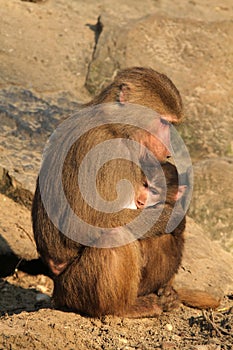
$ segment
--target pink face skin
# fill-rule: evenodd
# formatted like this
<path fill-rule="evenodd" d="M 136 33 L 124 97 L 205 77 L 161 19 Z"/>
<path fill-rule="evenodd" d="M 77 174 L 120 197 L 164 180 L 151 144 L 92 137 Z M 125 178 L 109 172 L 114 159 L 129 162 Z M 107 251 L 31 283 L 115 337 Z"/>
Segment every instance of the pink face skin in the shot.
<path fill-rule="evenodd" d="M 150 207 L 158 205 L 163 202 L 164 202 L 165 198 L 164 187 L 161 185 L 152 183 L 148 182 L 144 184 L 139 186 L 134 197 L 129 203 L 124 206 L 124 208 L 135 209 L 141 209 Z"/>
<path fill-rule="evenodd" d="M 149 125 L 148 130 L 152 132 L 154 135 L 143 137 L 138 139 L 138 143 L 139 142 L 151 150 L 159 162 L 162 163 L 166 162 L 167 158 L 171 157 L 171 152 L 169 151 L 170 147 L 170 124 L 174 124 L 178 123 L 178 118 L 174 115 L 168 114 L 160 115 L 160 119 L 157 114 L 155 119 L 151 125 Z M 123 104 L 127 103 L 128 99 L 127 95 L 130 90 L 130 84 L 128 83 L 126 84 L 122 84 L 120 93 L 119 94 L 119 103 Z"/>
<path fill-rule="evenodd" d="M 167 116 L 161 116 L 161 118 L 157 118 L 153 121 L 153 125 L 148 126 L 148 130 L 150 130 L 152 134 L 142 135 L 142 133 L 139 137 L 139 142 L 148 149 L 153 152 L 154 155 L 160 163 L 166 162 L 167 158 L 171 157 L 170 133 L 170 127 L 171 123 L 177 123 L 177 118 L 171 116 L 165 115 Z"/>
<path fill-rule="evenodd" d="M 139 194 L 136 196 L 135 201 L 135 207 L 138 209 L 146 208 L 149 207 L 154 206 L 158 204 L 162 201 L 163 195 L 164 194 L 160 193 L 162 190 L 162 188 L 155 189 L 157 188 L 153 187 L 147 186 L 141 186 L 139 190 Z"/>
<path fill-rule="evenodd" d="M 151 130 L 156 136 L 151 140 L 151 144 L 153 151 L 154 155 L 156 156 L 158 161 L 162 163 L 166 162 L 167 158 L 171 157 L 171 153 L 170 134 L 170 127 L 172 123 L 177 123 L 177 118 L 173 116 L 168 115 L 164 115 L 157 119 L 156 120 Z"/>

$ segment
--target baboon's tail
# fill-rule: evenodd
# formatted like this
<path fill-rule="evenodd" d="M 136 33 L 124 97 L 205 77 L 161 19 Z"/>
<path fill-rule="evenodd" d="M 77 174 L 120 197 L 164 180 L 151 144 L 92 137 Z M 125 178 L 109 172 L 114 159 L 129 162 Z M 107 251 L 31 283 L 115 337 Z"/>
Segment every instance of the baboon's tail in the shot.
<path fill-rule="evenodd" d="M 215 309 L 216 308 L 220 305 L 220 301 L 218 300 L 210 294 L 206 292 L 198 290 L 186 289 L 187 288 L 182 288 L 177 290 L 179 297 L 180 301 L 185 305 L 196 308 L 201 309 L 207 309 L 211 308 Z"/>

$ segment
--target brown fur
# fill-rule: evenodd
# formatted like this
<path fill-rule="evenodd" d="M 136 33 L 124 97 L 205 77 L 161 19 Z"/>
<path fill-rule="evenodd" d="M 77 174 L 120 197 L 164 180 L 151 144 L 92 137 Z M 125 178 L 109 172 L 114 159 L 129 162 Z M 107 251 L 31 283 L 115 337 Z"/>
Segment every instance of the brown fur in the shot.
<path fill-rule="evenodd" d="M 221 302 L 205 291 L 180 288 L 176 291 L 172 288 L 172 284 L 174 277 L 181 263 L 184 241 L 185 217 L 175 230 L 171 234 L 158 237 L 151 237 L 143 240 L 139 240 L 142 250 L 143 262 L 142 275 L 139 287 L 139 294 L 146 294 L 152 290 L 156 290 L 160 298 L 157 302 L 163 306 L 163 310 L 167 311 L 178 305 L 179 300 L 185 305 L 202 309 L 217 308 Z M 166 196 L 166 204 L 175 205 L 176 199 L 175 199 L 179 188 L 178 183 L 178 175 L 175 166 L 168 162 L 161 166 L 162 167 L 166 180 L 167 191 Z M 149 181 L 157 188 L 161 185 L 161 180 L 159 175 L 155 176 L 155 172 L 149 159 L 146 159 L 147 165 L 151 168 Z"/>
<path fill-rule="evenodd" d="M 85 247 L 81 259 L 74 260 L 64 273 L 55 278 L 55 282 L 54 299 L 57 306 L 67 306 L 75 309 L 82 313 L 94 316 L 99 316 L 105 314 L 112 314 L 129 317 L 158 316 L 163 310 L 167 310 L 177 305 L 177 294 L 172 292 L 167 293 L 169 282 L 177 271 L 181 261 L 183 245 L 183 234 L 185 223 L 184 219 L 176 230 L 171 234 L 139 240 L 124 246 L 109 249 L 103 248 L 95 248 Z M 168 192 L 168 198 L 173 198 L 177 190 L 177 182 L 172 184 Z M 153 293 L 166 286 L 166 292 L 161 293 L 159 297 Z M 112 240 L 117 238 L 116 232 L 113 232 Z M 171 164 L 162 166 L 166 168 L 174 167 Z M 104 236 L 99 239 L 104 243 Z M 167 200 L 167 205 L 172 204 Z M 107 237 L 109 239 L 110 232 Z M 93 309 L 93 302 L 95 306 Z"/>
<path fill-rule="evenodd" d="M 181 263 L 184 244 L 185 216 L 180 223 L 172 233 L 162 235 L 158 237 L 151 237 L 139 240 L 141 250 L 143 259 L 142 269 L 141 271 L 142 275 L 139 287 L 139 295 L 146 295 L 152 291 L 156 291 L 159 297 L 158 304 L 162 306 L 163 310 L 169 310 L 178 305 L 178 296 L 172 287 L 172 281 Z M 166 163 L 161 166 L 165 175 L 167 191 L 165 204 L 173 207 L 176 202 L 175 198 L 178 191 L 178 174 L 175 166 L 169 163 Z M 161 183 L 159 176 L 154 181 L 153 177 L 151 182 L 158 183 L 157 188 Z M 153 166 L 152 169 L 152 175 L 153 173 Z"/>
<path fill-rule="evenodd" d="M 198 290 L 194 290 L 182 288 L 178 289 L 178 294 L 180 299 L 182 303 L 188 306 L 195 307 L 201 309 L 217 308 L 220 304 L 220 301 L 208 293 L 204 291 Z"/>
<path fill-rule="evenodd" d="M 84 246 L 64 236 L 51 222 L 44 208 L 41 198 L 38 181 L 34 198 L 32 210 L 33 229 L 38 251 L 46 264 L 50 267 L 54 280 L 54 291 L 53 295 L 55 303 L 58 307 L 65 306 L 91 316 L 110 314 L 132 317 L 157 316 L 176 302 L 176 294 L 171 286 L 171 280 L 179 267 L 182 255 L 185 218 L 171 234 L 164 234 L 174 204 L 166 203 L 164 209 L 155 225 L 144 235 L 143 239 L 137 240 L 129 244 L 113 248 L 99 248 Z M 105 124 L 86 133 L 70 148 L 63 167 L 63 187 L 68 201 L 75 213 L 84 220 L 96 226 L 113 228 L 121 226 L 135 218 L 142 211 L 125 209 L 115 214 L 102 213 L 89 207 L 82 198 L 76 181 L 79 167 L 84 156 L 92 147 L 106 140 L 114 138 L 122 138 L 135 139 L 147 146 L 151 146 L 151 136 L 147 133 L 130 126 L 122 128 L 121 125 Z M 163 118 L 175 123 L 179 122 L 182 117 L 182 104 L 179 92 L 171 81 L 164 75 L 147 68 L 134 67 L 120 71 L 112 84 L 105 89 L 89 103 L 83 107 L 101 104 L 107 102 L 134 103 L 149 107 L 159 113 Z M 123 160 L 116 160 L 104 165 L 97 177 L 97 187 L 103 197 L 112 201 L 116 195 L 113 189 L 119 178 L 128 178 L 134 186 L 141 182 L 142 175 L 140 169 L 131 162 Z M 97 243 L 104 243 L 108 237 L 98 233 L 95 239 Z M 153 209 L 148 209 L 149 216 L 153 218 Z M 110 232 L 118 244 L 118 236 Z M 58 217 L 62 217 L 63 213 L 57 212 Z M 59 199 L 54 198 L 54 203 Z"/>
<path fill-rule="evenodd" d="M 183 109 L 182 102 L 179 91 L 177 89 L 170 79 L 165 75 L 157 72 L 150 68 L 140 67 L 135 67 L 131 68 L 127 68 L 120 71 L 115 78 L 112 84 L 108 86 L 96 97 L 90 102 L 86 106 L 90 105 L 116 101 L 121 101 L 121 90 L 124 89 L 124 100 L 137 104 L 142 105 L 155 110 L 158 113 L 162 115 L 171 115 L 176 117 L 178 123 L 182 119 L 183 115 Z"/>

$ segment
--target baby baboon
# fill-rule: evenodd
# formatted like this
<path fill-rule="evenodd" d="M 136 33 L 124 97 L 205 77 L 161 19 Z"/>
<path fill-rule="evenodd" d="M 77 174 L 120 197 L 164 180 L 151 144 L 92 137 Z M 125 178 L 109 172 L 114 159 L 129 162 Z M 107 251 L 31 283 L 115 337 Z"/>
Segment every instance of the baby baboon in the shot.
<path fill-rule="evenodd" d="M 142 269 L 142 278 L 140 282 L 139 293 L 146 294 L 148 290 L 156 290 L 159 297 L 158 303 L 162 306 L 164 311 L 174 308 L 180 301 L 188 306 L 195 307 L 202 309 L 209 308 L 215 308 L 219 306 L 219 302 L 213 296 L 206 292 L 198 290 L 193 290 L 185 288 L 180 288 L 177 292 L 172 288 L 172 284 L 175 274 L 180 266 L 184 244 L 184 239 L 185 217 L 171 234 L 158 237 L 139 240 L 144 258 L 145 263 Z M 187 180 L 183 183 L 179 184 L 177 170 L 175 166 L 168 162 L 161 165 L 166 181 L 166 188 L 164 188 L 164 183 L 161 178 L 161 172 L 156 171 L 155 165 L 147 160 L 142 160 L 143 169 L 147 168 L 148 177 L 144 182 L 144 187 L 141 186 L 135 197 L 135 207 L 140 208 L 158 205 L 165 200 L 165 203 L 174 206 L 176 203 L 176 210 L 181 211 L 181 215 L 177 212 L 177 215 L 182 217 L 182 213 L 183 209 L 182 204 L 183 195 L 185 194 Z M 180 179 L 184 178 L 186 174 L 181 174 Z"/>
<path fill-rule="evenodd" d="M 185 190 L 185 185 L 179 185 L 178 174 L 176 167 L 172 164 L 168 162 L 161 165 L 166 181 L 164 185 L 161 173 L 157 171 L 150 162 L 148 165 L 144 164 L 143 168 L 149 168 L 147 180 L 144 191 L 144 199 L 145 197 L 145 188 L 147 191 L 147 197 L 145 201 L 140 200 L 140 203 L 144 204 L 145 209 L 148 203 L 154 205 L 153 200 L 155 198 L 157 206 L 164 202 L 174 208 L 177 203 L 176 210 L 181 212 L 181 217 L 183 218 L 179 224 L 171 233 L 162 235 L 157 237 L 150 237 L 146 239 L 139 239 L 140 246 L 143 259 L 141 274 L 141 278 L 139 286 L 139 295 L 146 295 L 153 291 L 159 296 L 158 303 L 164 311 L 168 311 L 178 305 L 179 299 L 177 294 L 172 287 L 172 282 L 174 277 L 177 272 L 181 262 L 184 244 L 184 240 L 185 218 L 181 204 L 179 202 Z M 152 200 L 147 201 L 151 195 Z"/>
<path fill-rule="evenodd" d="M 170 123 L 178 123 L 182 117 L 182 102 L 179 92 L 169 78 L 149 68 L 133 67 L 119 72 L 112 83 L 89 103 L 83 107 L 99 106 L 92 118 L 104 115 L 107 102 L 115 103 L 115 109 L 123 115 L 128 105 L 133 104 L 149 108 L 154 111 L 154 121 L 148 120 L 148 131 L 131 125 L 106 122 L 84 133 L 70 148 L 63 164 L 62 179 L 63 189 L 68 203 L 78 217 L 96 228 L 96 236 L 92 238 L 91 245 L 79 243 L 78 239 L 72 240 L 62 233 L 51 220 L 45 208 L 41 197 L 39 176 L 32 208 L 33 229 L 38 251 L 44 261 L 50 268 L 54 281 L 54 291 L 53 295 L 56 307 L 66 306 L 84 314 L 95 316 L 110 314 L 138 317 L 159 315 L 163 309 L 169 309 L 168 305 L 173 304 L 172 290 L 169 286 L 171 279 L 176 272 L 182 255 L 184 219 L 172 233 L 164 234 L 174 206 L 166 202 L 160 216 L 141 239 L 135 239 L 137 228 L 131 231 L 123 226 L 138 217 L 143 210 L 123 209 L 116 213 L 100 212 L 86 203 L 80 191 L 77 180 L 80 166 L 85 155 L 95 146 L 105 141 L 122 139 L 133 140 L 152 152 L 159 162 L 163 163 L 170 155 Z M 136 189 L 142 183 L 142 170 L 132 161 L 121 159 L 115 159 L 104 164 L 98 174 L 96 181 L 96 186 L 101 196 L 108 202 L 116 198 L 115 185 L 120 179 L 128 179 Z M 60 205 L 56 213 L 60 223 L 65 219 L 67 204 L 60 203 L 60 197 L 56 198 L 49 196 L 51 183 L 50 179 L 52 175 L 42 163 L 43 183 L 51 206 Z M 158 209 L 147 207 L 144 211 L 151 222 Z M 61 148 L 54 152 L 50 165 L 60 161 Z M 120 233 L 125 230 L 131 241 L 126 245 Z M 77 233 L 78 228 L 68 221 L 68 227 L 71 232 Z M 108 228 L 110 233 L 101 235 L 101 227 Z M 112 244 L 110 248 L 103 248 L 109 237 Z M 85 230 L 77 234 L 84 238 L 89 235 Z M 53 186 L 58 186 L 56 175 L 52 180 Z M 160 270 L 153 265 L 151 261 L 160 266 Z M 84 177 L 89 178 L 88 168 Z M 64 137 L 70 137 L 68 130 Z"/>

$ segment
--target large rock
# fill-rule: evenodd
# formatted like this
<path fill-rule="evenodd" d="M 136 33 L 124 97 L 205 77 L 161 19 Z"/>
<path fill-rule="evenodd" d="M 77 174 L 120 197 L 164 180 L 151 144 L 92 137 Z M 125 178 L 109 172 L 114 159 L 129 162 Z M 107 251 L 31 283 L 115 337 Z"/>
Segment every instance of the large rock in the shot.
<path fill-rule="evenodd" d="M 26 264 L 31 264 L 31 261 L 38 261 L 38 254 L 32 232 L 30 213 L 25 207 L 15 202 L 8 197 L 0 194 L 0 277 L 13 274 L 14 270 L 20 265 L 20 268 Z"/>
<path fill-rule="evenodd" d="M 90 18 L 83 16 L 78 11 L 74 11 L 63 3 L 54 5 L 51 1 L 45 3 L 39 4 L 30 3 L 16 0 L 8 1 L 0 0 L 1 16 L 1 47 L 0 56 L 1 60 L 0 77 L 0 84 L 5 87 L 8 85 L 15 85 L 34 90 L 39 93 L 50 95 L 56 93 L 65 91 L 72 95 L 79 94 L 80 98 L 86 94 L 84 86 L 89 63 L 91 59 L 94 46 L 94 34 L 86 24 L 90 21 L 96 21 L 95 15 Z"/>
<path fill-rule="evenodd" d="M 21 187 L 33 193 L 35 188 L 35 184 L 41 161 L 43 150 L 49 137 L 64 117 L 71 113 L 74 109 L 78 109 L 78 104 L 61 97 L 56 103 L 52 102 L 48 99 L 39 98 L 36 94 L 28 90 L 12 87 L 0 90 L 0 132 L 1 136 L 0 141 L 0 191 L 3 186 L 2 183 L 4 180 L 4 168 L 7 173 L 13 187 Z"/>
<path fill-rule="evenodd" d="M 222 21 L 212 21 L 189 18 L 183 18 L 158 14 L 152 15 L 133 22 L 129 22 L 125 25 L 112 21 L 106 16 L 102 18 L 103 26 L 103 32 L 100 36 L 93 60 L 90 66 L 87 85 L 92 92 L 109 82 L 119 67 L 136 66 L 149 66 L 168 75 L 175 83 L 183 95 L 186 113 L 186 121 L 180 130 L 193 158 L 197 159 L 207 155 L 233 155 L 232 137 L 233 131 L 233 125 L 231 116 L 233 104 L 232 84 L 233 76 L 232 64 L 233 54 L 233 38 L 231 34 L 233 29 L 233 24 L 230 13 L 228 11 L 228 20 Z"/>
<path fill-rule="evenodd" d="M 195 290 L 199 289 L 214 294 L 217 298 L 221 298 L 225 295 L 231 295 L 233 291 L 233 259 L 232 255 L 223 250 L 219 244 L 210 240 L 208 233 L 204 230 L 190 218 L 187 218 L 187 224 L 185 234 L 185 249 L 181 267 L 180 268 L 178 274 L 175 279 L 175 287 L 179 288 L 182 287 L 190 288 Z"/>
<path fill-rule="evenodd" d="M 76 96 L 77 100 L 89 98 L 85 86 L 86 78 L 98 39 L 97 19 L 102 12 L 107 13 L 109 17 L 115 14 L 116 22 L 139 18 L 154 11 L 156 7 L 153 0 L 146 0 L 135 5 L 135 1 L 131 0 L 127 1 L 120 0 L 116 9 L 115 3 L 107 0 L 95 1 L 59 0 L 55 2 L 51 1 L 29 1 L 14 0 L 8 1 L 0 0 L 1 18 L 0 28 L 1 34 L 1 44 L 0 57 L 1 61 L 0 74 L 0 87 L 6 87 L 12 85 L 32 90 L 44 96 L 53 96 L 64 91 L 71 96 Z"/>
<path fill-rule="evenodd" d="M 194 165 L 194 188 L 189 214 L 198 223 L 204 228 L 206 232 L 210 233 L 212 239 L 216 240 L 220 240 L 225 249 L 233 252 L 233 205 L 232 207 L 233 199 L 232 182 L 231 180 L 233 176 L 233 158 L 215 158 L 213 159 L 209 159 L 198 162 Z"/>
<path fill-rule="evenodd" d="M 32 232 L 31 218 L 30 211 L 23 206 L 19 205 L 9 198 L 1 194 L 0 195 L 0 238 L 1 242 L 0 247 L 0 256 L 7 255 L 13 253 L 20 258 L 27 260 L 30 260 L 38 258 L 38 254 L 36 250 L 36 247 Z"/>

